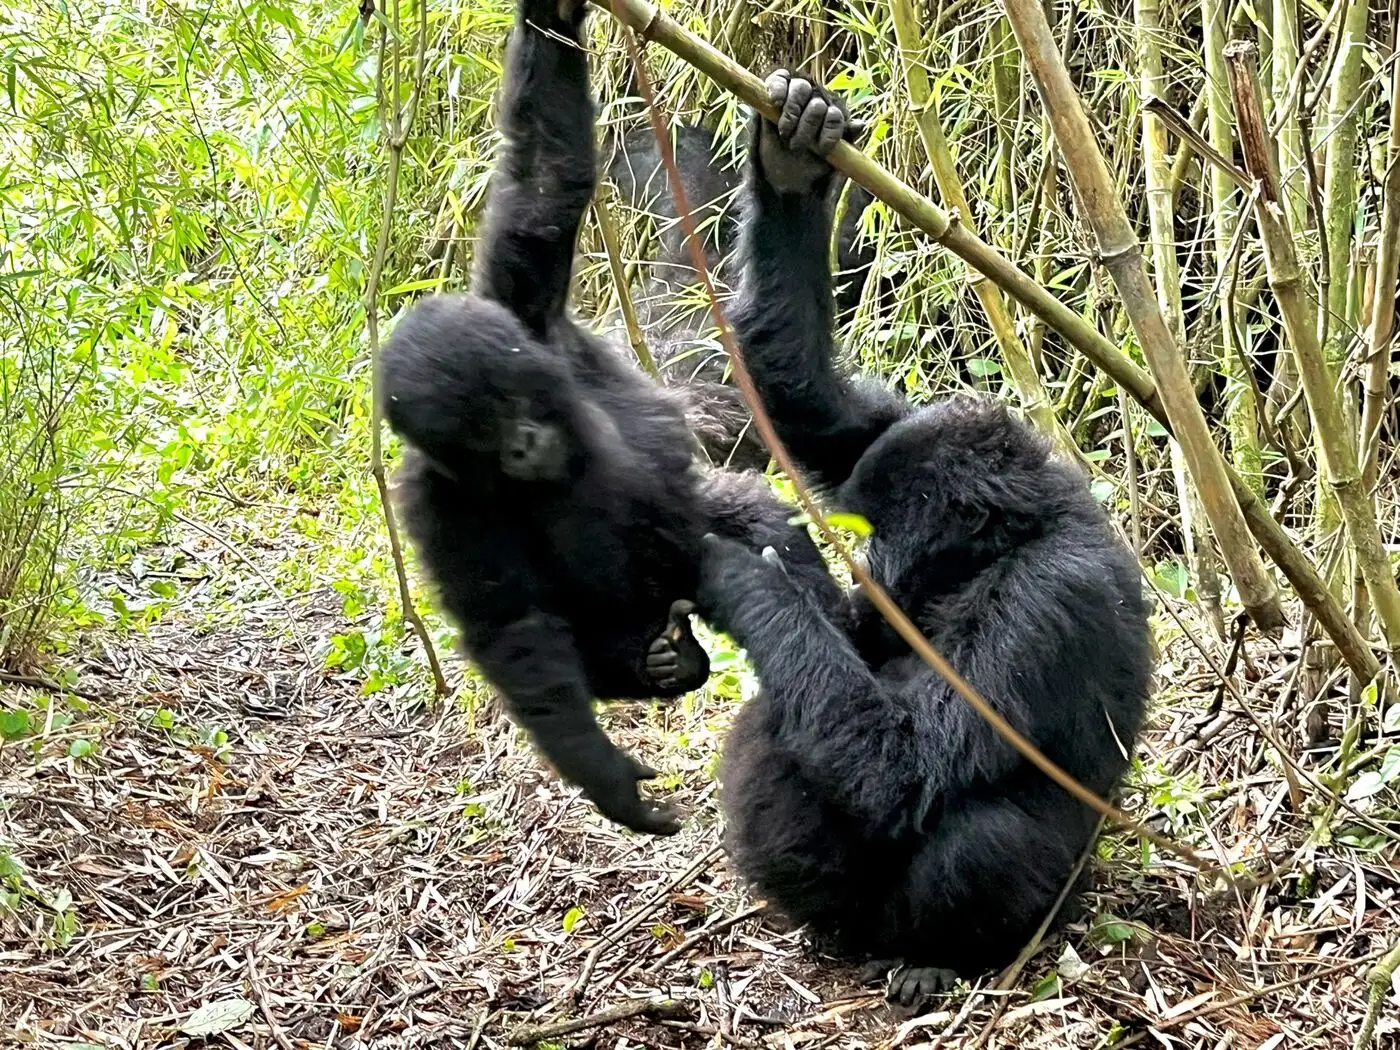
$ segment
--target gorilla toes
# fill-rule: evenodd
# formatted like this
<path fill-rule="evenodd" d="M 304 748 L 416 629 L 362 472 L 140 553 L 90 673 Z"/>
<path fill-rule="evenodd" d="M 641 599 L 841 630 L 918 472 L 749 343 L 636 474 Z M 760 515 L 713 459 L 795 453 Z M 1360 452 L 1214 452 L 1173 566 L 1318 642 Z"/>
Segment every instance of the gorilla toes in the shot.
<path fill-rule="evenodd" d="M 700 688 L 709 677 L 708 655 L 693 635 L 688 617 L 696 609 L 693 603 L 683 600 L 673 603 L 665 631 L 650 645 L 646 659 L 646 672 L 658 689 L 668 692 L 681 693 Z"/>
<path fill-rule="evenodd" d="M 926 1000 L 935 995 L 950 991 L 955 987 L 958 979 L 956 972 L 949 969 L 933 967 L 901 967 L 889 975 L 885 995 L 887 1001 L 908 1008 L 917 1008 Z"/>

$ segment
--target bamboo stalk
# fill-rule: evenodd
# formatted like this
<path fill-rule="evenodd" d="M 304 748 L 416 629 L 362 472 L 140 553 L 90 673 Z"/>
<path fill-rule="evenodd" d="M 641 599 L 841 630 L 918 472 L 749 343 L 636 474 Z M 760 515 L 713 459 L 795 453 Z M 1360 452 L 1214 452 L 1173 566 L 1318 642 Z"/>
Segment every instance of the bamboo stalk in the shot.
<path fill-rule="evenodd" d="M 1234 335 L 1238 328 L 1234 311 L 1234 269 L 1232 265 L 1234 234 L 1238 219 L 1233 183 L 1219 167 L 1210 168 L 1210 199 L 1217 279 L 1220 338 L 1215 347 L 1215 368 L 1227 379 L 1226 418 L 1234 464 L 1262 495 L 1262 468 L 1256 403 Z M 1201 0 L 1207 107 L 1206 131 L 1210 145 L 1221 155 L 1233 155 L 1233 138 L 1228 79 L 1224 69 L 1223 51 L 1227 33 L 1225 0 Z"/>
<path fill-rule="evenodd" d="M 1058 333 L 1072 346 L 1124 388 L 1170 431 L 1171 427 L 1151 377 L 1081 317 L 964 226 L 953 223 L 948 214 L 844 141 L 827 156 L 833 167 L 857 181 L 905 219 L 984 274 Z M 1379 662 L 1323 583 L 1314 565 L 1242 480 L 1232 476 L 1231 483 L 1250 528 L 1293 585 L 1295 590 L 1359 676 L 1368 680 L 1379 671 Z M 666 48 L 770 119 L 778 117 L 759 78 L 645 0 L 591 0 L 600 9 L 618 12 L 643 38 Z"/>
<path fill-rule="evenodd" d="M 1257 49 L 1251 41 L 1237 40 L 1226 46 L 1225 56 L 1235 102 L 1242 150 L 1248 169 L 1256 181 L 1255 214 L 1263 244 L 1268 278 L 1279 305 L 1321 449 L 1323 466 L 1342 515 L 1344 527 L 1390 650 L 1400 650 L 1400 597 L 1382 540 L 1373 504 L 1362 482 L 1352 430 L 1347 424 L 1333 372 L 1322 352 L 1313 302 L 1307 292 L 1283 202 L 1271 140 L 1263 115 L 1255 64 Z"/>
<path fill-rule="evenodd" d="M 1391 341 L 1394 332 L 1397 283 L 1400 278 L 1400 61 L 1392 66 L 1389 139 L 1386 172 L 1382 189 L 1383 204 L 1376 260 L 1374 302 L 1368 337 L 1368 356 L 1365 367 L 1365 396 L 1361 429 L 1363 482 L 1368 493 L 1373 490 L 1377 480 L 1379 463 L 1379 431 L 1389 392 L 1389 372 L 1393 349 Z"/>
<path fill-rule="evenodd" d="M 1319 313 L 1319 339 L 1330 368 L 1339 370 L 1357 318 L 1349 309 L 1349 276 L 1352 271 L 1351 246 L 1357 200 L 1356 177 L 1356 151 L 1359 129 L 1358 109 L 1368 9 L 1367 0 L 1351 0 L 1337 40 L 1338 56 L 1329 88 L 1324 176 L 1324 224 L 1327 249 L 1325 312 Z"/>
<path fill-rule="evenodd" d="M 1301 53 L 1301 37 L 1297 0 L 1273 0 L 1272 64 L 1270 69 L 1273 97 L 1282 103 L 1288 96 L 1290 79 L 1299 65 Z M 1301 228 L 1306 216 L 1306 193 L 1303 183 L 1301 132 L 1294 111 L 1280 114 L 1275 133 L 1279 148 L 1279 158 L 1284 204 L 1292 228 Z"/>
<path fill-rule="evenodd" d="M 1080 100 L 1064 64 L 1039 0 L 1004 0 L 1005 7 L 1025 59 L 1037 83 L 1054 134 L 1096 239 L 1102 261 L 1113 281 L 1136 334 L 1165 407 L 1244 607 L 1263 632 L 1278 632 L 1286 622 L 1278 592 L 1257 551 L 1231 487 L 1224 460 L 1213 442 L 1183 357 L 1166 324 L 1145 271 L 1141 250 Z"/>
<path fill-rule="evenodd" d="M 923 63 L 925 47 L 912 0 L 890 0 L 891 11 L 911 106 L 940 194 L 947 205 L 961 217 L 972 214 L 958 172 L 940 124 L 939 115 Z M 969 270 L 969 283 L 981 304 L 1026 413 L 1069 456 L 1079 461 L 1081 452 L 1056 415 L 1026 347 L 1017 334 L 1012 315 L 998 287 L 975 270 Z"/>
<path fill-rule="evenodd" d="M 654 378 L 659 378 L 658 368 L 646 342 L 637 315 L 622 257 L 615 219 L 611 209 L 613 191 L 608 183 L 600 180 L 593 202 L 593 207 L 598 224 L 629 342 L 641 367 Z"/>
<path fill-rule="evenodd" d="M 1179 344 L 1185 343 L 1179 262 L 1175 242 L 1175 196 L 1172 166 L 1167 155 L 1167 127 L 1150 105 L 1144 105 L 1141 112 L 1146 194 L 1150 225 L 1153 271 L 1158 301 L 1167 324 Z M 1194 573 L 1197 594 L 1217 632 L 1223 632 L 1224 619 L 1220 601 L 1220 583 L 1217 571 L 1218 557 L 1204 514 L 1196 512 L 1200 498 L 1183 463 L 1180 444 L 1172 439 L 1170 449 L 1188 560 Z M 1138 33 L 1137 49 L 1143 100 L 1163 99 L 1166 87 L 1160 41 L 1160 0 L 1136 0 L 1134 10 Z M 1181 140 L 1180 153 L 1187 156 L 1192 151 L 1188 139 Z M 1204 112 L 1203 95 L 1196 101 Z M 1123 412 L 1125 431 L 1128 425 L 1127 412 Z"/>

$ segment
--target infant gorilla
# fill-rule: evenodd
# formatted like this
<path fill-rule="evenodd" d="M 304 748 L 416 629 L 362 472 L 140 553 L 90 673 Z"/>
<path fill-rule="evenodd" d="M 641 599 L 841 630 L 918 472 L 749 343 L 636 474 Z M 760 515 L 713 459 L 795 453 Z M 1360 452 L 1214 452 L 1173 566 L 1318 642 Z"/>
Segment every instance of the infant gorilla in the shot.
<path fill-rule="evenodd" d="M 679 401 L 645 377 L 629 359 L 576 324 L 566 309 L 577 231 L 595 186 L 594 124 L 585 50 L 579 43 L 586 10 L 581 0 L 518 0 L 499 110 L 504 139 L 475 256 L 472 295 L 424 298 L 398 322 L 380 363 L 386 419 L 410 447 L 398 479 L 407 530 L 462 634 L 463 647 L 560 775 L 581 787 L 607 818 L 635 830 L 669 835 L 680 827 L 673 808 L 640 796 L 636 781 L 657 775 L 612 744 L 593 718 L 593 700 L 675 697 L 706 682 L 709 661 L 690 633 L 687 617 L 699 580 L 703 535 L 712 531 L 753 547 L 778 546 L 795 572 L 827 579 L 818 549 L 759 475 L 699 470 Z"/>
<path fill-rule="evenodd" d="M 1101 795 L 1113 791 L 1126 769 L 1149 695 L 1152 649 L 1138 569 L 1075 467 L 1050 459 L 1047 442 L 997 404 L 963 398 L 916 409 L 882 388 L 839 376 L 833 367 L 826 189 L 832 171 L 822 158 L 847 130 L 841 103 L 809 82 L 779 70 L 766 84 L 782 118 L 776 126 L 755 117 L 751 135 L 740 297 L 732 319 L 747 362 L 781 437 L 800 465 L 842 508 L 863 515 L 875 527 L 866 555 L 869 571 L 953 665 L 1016 727 L 1072 775 Z M 712 620 L 746 649 L 762 683 L 762 693 L 741 710 L 727 740 L 721 774 L 730 848 L 738 870 L 780 910 L 841 951 L 908 962 L 891 983 L 890 996 L 906 1003 L 1012 959 L 1045 916 L 1093 833 L 1095 814 L 1025 761 L 899 638 L 861 594 L 842 595 L 832 581 L 790 573 L 782 558 L 710 536 L 699 595 Z"/>

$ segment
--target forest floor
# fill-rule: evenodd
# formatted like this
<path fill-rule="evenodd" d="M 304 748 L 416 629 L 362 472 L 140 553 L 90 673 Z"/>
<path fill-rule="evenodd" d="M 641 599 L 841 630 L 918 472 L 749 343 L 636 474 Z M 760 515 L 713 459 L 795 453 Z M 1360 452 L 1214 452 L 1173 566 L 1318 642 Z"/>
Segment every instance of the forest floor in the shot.
<path fill-rule="evenodd" d="M 506 1046 L 865 1048 L 920 1047 L 1349 1047 L 1363 1020 L 1368 966 L 1398 938 L 1396 848 L 1299 774 L 1292 791 L 1272 751 L 1229 695 L 1211 740 L 1190 740 L 1219 682 L 1181 633 L 1165 643 L 1158 706 L 1126 804 L 1219 859 L 1287 865 L 1282 879 L 1253 889 L 1213 893 L 1178 862 L 1145 861 L 1135 842 L 1105 838 L 1082 920 L 1043 941 L 1009 993 L 966 986 L 910 1017 L 893 1012 L 852 966 L 821 956 L 764 914 L 734 880 L 721 849 L 712 757 L 735 702 L 706 693 L 668 708 L 614 707 L 605 726 L 623 746 L 672 774 L 662 785 L 689 813 L 683 833 L 660 840 L 617 831 L 552 777 L 445 653 L 458 698 L 426 706 L 416 685 L 365 693 L 362 677 L 327 667 L 326 647 L 365 619 L 331 586 L 280 596 L 263 585 L 304 537 L 270 538 L 241 554 L 198 533 L 147 562 L 172 566 L 181 600 L 143 632 L 91 630 L 65 659 L 89 700 L 64 702 L 53 691 L 0 684 L 0 708 L 40 711 L 36 733 L 0 748 L 0 887 L 21 888 L 18 910 L 0 908 L 0 1040 L 38 1047 L 223 1045 L 235 1048 Z M 1250 641 L 1232 681 L 1251 709 L 1298 753 L 1298 712 L 1276 713 L 1297 679 L 1297 648 Z M 1392 998 L 1377 1026 L 1377 1046 L 1400 1043 Z M 564 1019 L 588 1022 L 577 1031 L 523 1032 Z M 1322 769 L 1336 747 L 1306 753 L 1303 767 Z M 1210 643 L 1221 665 L 1230 647 Z"/>

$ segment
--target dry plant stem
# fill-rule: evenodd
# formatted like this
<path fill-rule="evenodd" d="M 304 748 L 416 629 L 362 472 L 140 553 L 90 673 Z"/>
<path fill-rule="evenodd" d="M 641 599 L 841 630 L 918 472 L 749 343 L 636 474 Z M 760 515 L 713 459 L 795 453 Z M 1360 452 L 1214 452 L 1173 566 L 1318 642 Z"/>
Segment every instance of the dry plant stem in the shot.
<path fill-rule="evenodd" d="M 943 132 L 924 63 L 926 50 L 913 0 L 891 0 L 892 20 L 904 70 L 909 99 L 940 194 L 947 205 L 960 216 L 972 214 L 958 172 Z M 1082 454 L 1056 415 L 1024 344 L 1016 332 L 1013 318 L 1001 291 L 983 275 L 971 269 L 968 281 L 981 304 L 1026 413 L 1044 434 L 1052 438 L 1065 454 L 1079 462 Z"/>
<path fill-rule="evenodd" d="M 1105 822 L 1101 817 L 1088 842 L 1052 906 L 1030 940 L 1014 960 L 1000 975 L 992 987 L 998 990 L 1009 990 L 1016 984 L 1023 969 L 1038 950 L 1060 910 L 1070 895 L 1093 854 Z"/>
<path fill-rule="evenodd" d="M 997 991 L 1009 991 L 1014 987 L 1026 965 L 1038 952 L 1056 917 L 1073 890 L 1094 851 L 1105 821 L 1101 816 L 1090 838 L 1054 902 L 1042 921 L 1015 960 L 1002 971 L 990 989 Z M 1011 996 L 1001 996 L 993 1014 L 971 1045 L 971 1050 L 978 1050 L 987 1044 L 1011 1004 Z M 969 996 L 969 1002 L 979 994 L 975 989 Z"/>
<path fill-rule="evenodd" d="M 963 225 L 955 223 L 948 214 L 844 141 L 827 156 L 834 167 L 858 182 L 911 223 L 985 275 L 1062 336 L 1066 342 L 1123 387 L 1171 433 L 1172 428 L 1151 377 L 1079 315 Z M 1318 574 L 1317 569 L 1248 486 L 1225 464 L 1237 500 L 1252 531 L 1358 676 L 1368 682 L 1379 670 L 1379 662 Z M 777 118 L 761 80 L 645 0 L 591 0 L 597 6 L 639 26 L 642 37 L 667 48 L 764 115 Z"/>
<path fill-rule="evenodd" d="M 419 18 L 417 48 L 410 98 L 401 106 L 398 100 L 401 72 L 399 20 L 401 0 L 394 0 L 392 57 L 393 93 L 391 102 L 386 99 L 384 76 L 388 30 L 382 23 L 376 89 L 388 158 L 383 210 L 378 238 L 366 285 L 364 304 L 372 365 L 371 446 L 371 466 L 384 514 L 404 617 L 419 638 L 430 667 L 438 697 L 450 692 L 430 635 L 414 601 L 409 584 L 397 522 L 383 457 L 382 432 L 383 427 L 379 369 L 378 293 L 393 223 L 403 151 L 414 116 L 423 76 L 427 33 L 427 0 L 418 0 Z"/>
<path fill-rule="evenodd" d="M 623 920 L 609 931 L 590 952 L 572 986 L 563 998 L 570 998 L 576 1003 L 581 997 L 603 952 L 646 919 L 674 888 L 687 882 L 706 869 L 721 852 L 722 847 L 717 845 L 710 849 L 679 876 L 669 881 Z M 557 1004 L 557 999 L 551 1006 Z"/>
<path fill-rule="evenodd" d="M 507 1037 L 507 1045 L 524 1046 L 643 1015 L 668 1018 L 681 1016 L 690 1013 L 690 1006 L 685 1002 L 663 997 L 652 997 L 623 1003 L 581 1018 L 542 1025 L 521 1027 Z"/>
<path fill-rule="evenodd" d="M 675 959 L 690 950 L 702 941 L 715 936 L 737 925 L 766 911 L 767 907 L 766 902 L 751 907 L 697 931 L 682 942 L 659 958 L 647 968 L 647 972 L 658 972 Z"/>
<path fill-rule="evenodd" d="M 1382 957 L 1383 952 L 1375 952 L 1366 956 L 1346 961 L 1212 1003 L 1207 1004 L 1183 1014 L 1151 1022 L 1155 1030 L 1166 1030 L 1178 1028 L 1211 1014 L 1248 1004 L 1262 997 L 1287 988 L 1326 978 L 1374 961 Z"/>
<path fill-rule="evenodd" d="M 1400 598 L 1379 529 L 1374 505 L 1362 481 L 1354 438 L 1337 391 L 1336 379 L 1319 342 L 1314 309 L 1296 254 L 1293 235 L 1283 206 L 1272 147 L 1264 121 L 1255 68 L 1256 47 L 1251 41 L 1235 40 L 1226 49 L 1226 60 L 1232 86 L 1243 155 L 1258 188 L 1254 210 L 1263 244 L 1268 278 L 1278 303 L 1322 452 L 1329 484 L 1339 505 L 1350 544 L 1390 650 L 1400 650 Z"/>
<path fill-rule="evenodd" d="M 58 693 L 70 694 L 97 703 L 103 703 L 110 699 L 97 694 L 74 687 L 67 686 L 43 677 L 0 671 L 0 683 L 16 685 Z"/>
<path fill-rule="evenodd" d="M 1361 429 L 1363 483 L 1368 494 L 1375 488 L 1379 465 L 1380 428 L 1389 395 L 1388 380 L 1393 347 L 1391 341 L 1394 333 L 1397 280 L 1400 275 L 1400 61 L 1395 61 L 1392 66 L 1389 139 L 1382 197 L 1384 201 L 1381 219 L 1376 259 L 1374 303 L 1367 342 L 1368 354 L 1365 373 L 1365 396 Z"/>
<path fill-rule="evenodd" d="M 1108 270 L 1135 331 L 1212 526 L 1244 606 L 1260 629 L 1268 634 L 1281 630 L 1285 620 L 1278 592 L 1257 551 L 1231 487 L 1225 463 L 1210 434 L 1182 354 L 1166 324 L 1145 271 L 1140 249 L 1086 114 L 1058 50 L 1041 5 L 1035 0 L 1005 0 L 1004 5 L 1024 56 L 1039 89 L 1054 134 L 1095 236 L 1104 266 Z"/>
<path fill-rule="evenodd" d="M 257 1006 L 269 1028 L 274 1040 L 282 1050 L 295 1050 L 295 1046 L 280 1025 L 267 1000 L 267 991 L 256 968 L 253 948 L 249 947 L 245 954 L 247 979 Z"/>
<path fill-rule="evenodd" d="M 1113 823 L 1147 839 L 1203 872 L 1217 872 L 1191 850 L 1149 829 L 1092 792 L 1044 755 L 1033 743 L 1010 724 L 938 652 L 852 554 L 846 544 L 825 519 L 774 428 L 725 317 L 705 263 L 704 253 L 676 164 L 662 116 L 644 68 L 639 47 L 633 33 L 624 33 L 668 179 L 695 269 L 705 289 L 720 340 L 729 357 L 734 380 L 752 414 L 754 422 L 775 461 L 791 481 L 799 503 L 833 549 L 837 551 L 864 594 L 912 650 L 944 678 L 962 699 L 1021 755 L 1071 795 Z M 615 7 L 622 11 L 631 0 L 619 0 Z M 628 28 L 631 10 L 619 17 Z M 769 103 L 762 112 L 775 113 Z"/>
<path fill-rule="evenodd" d="M 629 341 L 641 367 L 654 378 L 659 378 L 659 371 L 647 345 L 639 323 L 622 257 L 616 223 L 611 209 L 612 191 L 610 184 L 600 181 L 593 203 L 595 213 Z"/>

